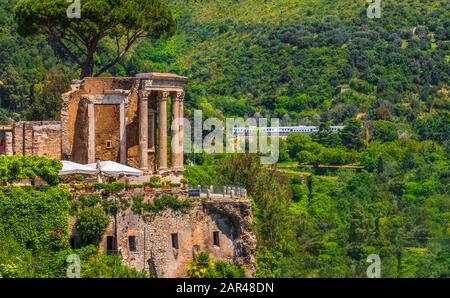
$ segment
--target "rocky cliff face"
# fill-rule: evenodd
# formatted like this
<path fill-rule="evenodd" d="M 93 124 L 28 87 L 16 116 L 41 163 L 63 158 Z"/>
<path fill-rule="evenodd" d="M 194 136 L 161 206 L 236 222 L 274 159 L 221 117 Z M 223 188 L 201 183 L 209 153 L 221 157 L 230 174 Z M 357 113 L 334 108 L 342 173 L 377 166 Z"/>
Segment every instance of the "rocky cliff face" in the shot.
<path fill-rule="evenodd" d="M 253 220 L 250 201 L 243 199 L 216 199 L 212 200 L 193 200 L 191 206 L 177 211 L 166 209 L 157 213 L 134 214 L 130 207 L 115 216 L 111 216 L 111 221 L 99 246 L 105 251 L 112 250 L 111 243 L 117 243 L 117 251 L 122 257 L 124 263 L 139 270 L 144 270 L 157 277 L 187 277 L 187 266 L 193 259 L 194 254 L 200 252 L 208 252 L 212 260 L 225 260 L 231 263 L 245 268 L 248 276 L 253 276 L 255 271 L 254 267 L 256 243 L 256 238 L 252 231 L 252 224 Z"/>

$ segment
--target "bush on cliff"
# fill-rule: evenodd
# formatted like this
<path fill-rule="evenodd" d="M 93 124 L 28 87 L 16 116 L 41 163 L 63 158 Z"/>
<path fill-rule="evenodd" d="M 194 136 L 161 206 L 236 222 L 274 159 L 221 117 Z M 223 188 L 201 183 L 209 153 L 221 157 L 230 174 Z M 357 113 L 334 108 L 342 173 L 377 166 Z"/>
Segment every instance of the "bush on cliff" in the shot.
<path fill-rule="evenodd" d="M 87 208 L 83 210 L 78 214 L 75 226 L 79 234 L 81 239 L 85 245 L 92 244 L 97 244 L 101 238 L 109 222 L 109 218 L 105 213 L 100 207 L 95 207 L 93 208 Z"/>
<path fill-rule="evenodd" d="M 206 252 L 200 252 L 194 256 L 194 260 L 188 265 L 187 273 L 189 277 L 194 278 L 245 278 L 245 270 L 242 268 L 234 265 L 222 260 L 212 262 L 208 253 Z"/>

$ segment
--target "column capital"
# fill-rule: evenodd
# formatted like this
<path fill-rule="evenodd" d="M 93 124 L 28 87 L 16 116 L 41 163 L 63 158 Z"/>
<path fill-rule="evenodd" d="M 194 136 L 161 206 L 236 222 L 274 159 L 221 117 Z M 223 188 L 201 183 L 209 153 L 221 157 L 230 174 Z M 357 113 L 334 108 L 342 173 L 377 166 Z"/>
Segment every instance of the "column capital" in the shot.
<path fill-rule="evenodd" d="M 161 92 L 161 96 L 160 100 L 163 101 L 167 101 L 168 97 L 169 97 L 170 93 L 169 91 L 163 91 Z"/>
<path fill-rule="evenodd" d="M 142 99 L 147 99 L 150 95 L 151 91 L 147 90 L 142 90 L 142 88 L 139 92 L 139 97 Z"/>
<path fill-rule="evenodd" d="M 152 84 L 153 86 L 153 81 L 151 80 L 143 80 L 141 83 L 141 87 L 139 91 L 139 95 L 144 98 L 148 98 L 152 90 L 151 89 Z"/>
<path fill-rule="evenodd" d="M 185 93 L 184 91 L 178 91 L 175 93 L 176 95 L 174 100 L 177 101 L 183 102 L 184 101 Z"/>

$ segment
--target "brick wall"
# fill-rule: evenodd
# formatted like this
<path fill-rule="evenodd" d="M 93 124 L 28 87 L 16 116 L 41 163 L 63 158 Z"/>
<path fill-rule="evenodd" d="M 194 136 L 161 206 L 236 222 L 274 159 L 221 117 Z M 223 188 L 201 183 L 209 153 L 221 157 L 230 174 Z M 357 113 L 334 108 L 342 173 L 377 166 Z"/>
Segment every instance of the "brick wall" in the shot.
<path fill-rule="evenodd" d="M 61 159 L 61 123 L 58 121 L 25 121 L 21 122 L 14 123 L 13 148 L 14 155 L 25 156 L 39 156 L 57 159 Z"/>

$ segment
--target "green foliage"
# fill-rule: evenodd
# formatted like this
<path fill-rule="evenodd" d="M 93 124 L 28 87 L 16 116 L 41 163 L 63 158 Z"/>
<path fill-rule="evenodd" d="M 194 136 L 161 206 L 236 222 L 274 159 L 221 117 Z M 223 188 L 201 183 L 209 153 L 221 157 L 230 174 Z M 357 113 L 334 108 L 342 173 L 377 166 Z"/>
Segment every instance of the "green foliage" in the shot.
<path fill-rule="evenodd" d="M 341 140 L 335 141 L 341 137 L 337 134 L 330 134 L 333 136 L 327 136 L 325 137 L 323 133 L 319 132 L 318 134 L 314 134 L 311 136 L 290 134 L 284 143 L 284 147 L 286 151 L 287 160 L 295 160 L 302 164 L 317 165 L 321 164 L 324 165 L 344 165 L 358 163 L 362 158 L 362 154 L 354 150 L 350 151 L 340 145 Z"/>
<path fill-rule="evenodd" d="M 74 180 L 80 182 L 84 181 L 84 176 L 82 175 L 76 175 L 74 178 Z"/>
<path fill-rule="evenodd" d="M 102 208 L 98 207 L 84 209 L 78 214 L 76 220 L 75 227 L 80 236 L 80 238 L 84 243 L 85 245 L 94 244 L 98 244 L 98 243 L 106 229 L 109 222 L 109 218 L 105 214 Z"/>
<path fill-rule="evenodd" d="M 82 208 L 85 209 L 83 208 L 95 207 L 101 200 L 100 196 L 97 194 L 91 194 L 87 195 L 85 194 L 81 194 L 78 199 Z"/>
<path fill-rule="evenodd" d="M 83 1 L 80 6 L 82 18 L 70 18 L 66 16 L 67 4 L 64 0 L 46 0 L 42 1 L 26 0 L 19 0 L 14 7 L 14 18 L 18 26 L 18 32 L 23 36 L 29 36 L 43 34 L 49 37 L 70 60 L 74 64 L 81 68 L 81 78 L 94 75 L 98 76 L 109 69 L 117 63 L 137 40 L 146 37 L 152 37 L 157 38 L 163 35 L 173 35 L 176 25 L 173 15 L 169 8 L 158 0 L 147 1 L 139 0 L 131 0 L 115 2 L 105 1 Z M 117 52 L 100 51 L 102 43 L 115 43 L 118 47 Z M 94 72 L 95 65 L 99 68 Z M 97 66 L 94 62 L 100 62 Z"/>
<path fill-rule="evenodd" d="M 209 254 L 206 252 L 200 252 L 194 256 L 194 260 L 188 265 L 187 273 L 189 277 L 194 278 L 241 278 L 245 277 L 245 270 L 242 268 L 229 263 L 224 261 L 211 262 Z"/>
<path fill-rule="evenodd" d="M 125 265 L 123 265 L 119 256 L 109 256 L 99 252 L 98 248 L 94 246 L 87 246 L 75 251 L 80 257 L 81 265 L 81 269 L 80 273 L 82 278 L 142 278 L 149 277 L 147 273 L 142 271 L 142 272 L 129 268 Z"/>
<path fill-rule="evenodd" d="M 136 214 L 141 214 L 144 212 L 148 212 L 157 213 L 169 208 L 175 211 L 180 211 L 191 206 L 191 202 L 187 200 L 179 200 L 177 197 L 169 195 L 163 195 L 156 198 L 152 202 L 144 203 L 142 197 L 133 197 L 133 201 L 132 203 L 131 210 Z"/>
<path fill-rule="evenodd" d="M 448 145 L 448 140 L 450 140 L 450 112 L 438 117 L 433 117 L 430 119 L 422 120 L 418 120 L 414 125 L 414 127 L 417 132 L 422 140 L 434 140 L 438 142 L 442 143 L 446 142 Z"/>
<path fill-rule="evenodd" d="M 382 120 L 378 120 L 371 123 L 371 128 L 373 139 L 374 140 L 382 142 L 388 142 L 396 140 L 399 138 L 400 134 L 407 131 L 407 127 L 405 125 L 401 125 L 388 121 Z"/>
<path fill-rule="evenodd" d="M 270 168 L 262 168 L 257 157 L 248 155 L 230 156 L 218 164 L 216 172 L 220 174 L 219 180 L 232 184 L 246 186 L 254 202 L 254 226 L 258 241 L 256 272 L 257 277 L 365 277 L 368 264 L 365 259 L 372 253 L 380 255 L 382 262 L 382 277 L 448 277 L 448 219 L 450 214 L 447 183 L 449 159 L 444 147 L 433 141 L 420 142 L 412 139 L 396 139 L 390 142 L 372 142 L 360 152 L 352 152 L 340 147 L 325 147 L 312 141 L 309 136 L 289 136 L 286 143 L 292 154 L 296 154 L 298 150 L 309 154 L 321 162 L 346 163 L 351 161 L 341 160 L 340 154 L 350 154 L 364 166 L 364 170 L 341 169 L 334 177 L 314 175 L 298 172 L 289 173 L 289 180 L 283 179 L 285 167 L 277 174 Z"/>
<path fill-rule="evenodd" d="M 153 184 L 159 183 L 161 182 L 161 178 L 158 176 L 153 176 L 151 177 L 150 178 L 150 183 L 155 183 Z"/>
<path fill-rule="evenodd" d="M 103 190 L 107 193 L 113 193 L 118 192 L 125 189 L 126 188 L 126 184 L 121 182 L 113 182 L 111 183 L 94 183 L 93 185 L 94 189 L 99 190 Z"/>
<path fill-rule="evenodd" d="M 215 178 L 217 175 L 213 166 L 186 166 L 186 170 L 184 174 L 184 177 L 189 185 L 214 185 L 215 183 Z"/>
<path fill-rule="evenodd" d="M 279 278 L 282 276 L 281 273 L 280 262 L 283 256 L 283 252 L 277 248 L 273 248 L 271 249 L 264 246 L 257 251 L 256 276 L 258 278 Z"/>
<path fill-rule="evenodd" d="M 138 271 L 130 268 L 122 264 L 119 256 L 111 256 L 101 253 L 97 247 L 93 246 L 87 246 L 76 250 L 66 249 L 53 252 L 39 251 L 33 252 L 20 246 L 12 237 L 8 237 L 0 231 L 0 273 L 3 278 L 13 277 L 20 278 L 65 278 L 67 269 L 69 265 L 66 261 L 68 256 L 75 253 L 80 257 L 81 273 L 81 278 L 142 278 L 149 277 L 147 273 Z"/>
<path fill-rule="evenodd" d="M 342 142 L 343 145 L 350 149 L 358 150 L 363 148 L 364 144 L 364 134 L 362 126 L 360 122 L 355 119 L 350 119 L 345 123 L 345 127 L 339 132 Z"/>
<path fill-rule="evenodd" d="M 61 161 L 57 160 L 47 159 L 42 157 L 32 156 L 20 157 L 22 156 L 0 156 L 0 182 L 4 184 L 11 184 L 27 178 L 32 180 L 33 184 L 38 176 L 50 185 L 57 185 L 59 182 L 59 178 L 58 174 L 62 167 Z"/>
<path fill-rule="evenodd" d="M 28 247 L 34 250 L 38 250 L 55 249 L 65 247 L 68 242 L 68 222 L 69 208 L 68 201 L 70 197 L 70 193 L 65 189 L 57 187 L 51 187 L 43 191 L 37 190 L 26 190 L 22 188 L 14 187 L 8 190 L 0 190 L 0 230 L 8 231 L 9 234 L 16 239 L 19 245 Z M 54 232 L 61 229 L 62 233 L 54 234 Z"/>

